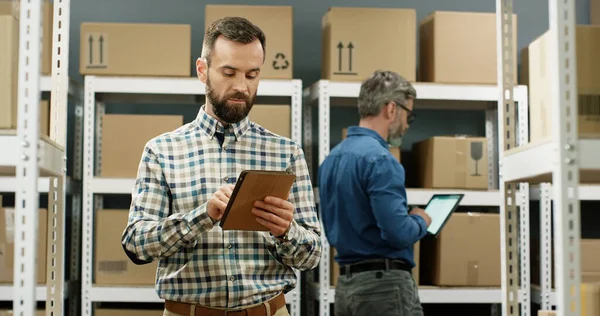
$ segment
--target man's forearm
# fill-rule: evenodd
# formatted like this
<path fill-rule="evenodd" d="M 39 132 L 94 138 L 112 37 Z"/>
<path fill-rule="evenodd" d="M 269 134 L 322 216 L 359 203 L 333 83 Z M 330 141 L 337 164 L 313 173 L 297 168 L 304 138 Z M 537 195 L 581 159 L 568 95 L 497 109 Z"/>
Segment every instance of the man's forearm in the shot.
<path fill-rule="evenodd" d="M 302 271 L 309 270 L 316 268 L 321 259 L 322 249 L 321 237 L 314 231 L 306 228 L 294 221 L 293 221 L 290 229 L 289 240 L 281 240 L 281 237 L 276 243 L 276 249 L 284 264 Z"/>
<path fill-rule="evenodd" d="M 127 226 L 123 234 L 122 243 L 126 251 L 134 255 L 138 260 L 146 262 L 168 257 L 177 252 L 183 247 L 194 246 L 197 242 L 197 237 L 211 229 L 213 225 L 213 220 L 209 217 L 204 204 L 202 206 L 188 213 L 181 213 L 173 214 L 165 218 L 156 220 L 153 215 L 137 207 L 131 211 L 130 222 Z"/>

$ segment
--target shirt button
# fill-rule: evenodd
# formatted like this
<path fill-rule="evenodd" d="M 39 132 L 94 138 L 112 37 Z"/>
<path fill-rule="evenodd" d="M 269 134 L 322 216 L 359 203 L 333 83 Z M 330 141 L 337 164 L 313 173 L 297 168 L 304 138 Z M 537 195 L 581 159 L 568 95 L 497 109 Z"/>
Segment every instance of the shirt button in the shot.
<path fill-rule="evenodd" d="M 232 281 L 236 280 L 235 279 L 235 276 L 230 276 L 229 280 Z"/>
<path fill-rule="evenodd" d="M 231 249 L 233 247 L 232 244 L 228 244 L 227 247 L 229 249 Z"/>

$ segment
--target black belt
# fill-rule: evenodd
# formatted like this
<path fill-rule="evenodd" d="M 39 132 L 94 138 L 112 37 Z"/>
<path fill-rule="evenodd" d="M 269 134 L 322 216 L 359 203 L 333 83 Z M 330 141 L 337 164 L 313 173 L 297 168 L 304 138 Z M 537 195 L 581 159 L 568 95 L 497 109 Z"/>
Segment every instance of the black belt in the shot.
<path fill-rule="evenodd" d="M 357 273 L 369 271 L 380 270 L 401 270 L 411 272 L 411 268 L 408 264 L 404 262 L 399 260 L 387 259 L 381 259 L 383 260 L 365 262 L 346 265 L 340 266 L 340 275 L 344 275 L 348 273 Z"/>

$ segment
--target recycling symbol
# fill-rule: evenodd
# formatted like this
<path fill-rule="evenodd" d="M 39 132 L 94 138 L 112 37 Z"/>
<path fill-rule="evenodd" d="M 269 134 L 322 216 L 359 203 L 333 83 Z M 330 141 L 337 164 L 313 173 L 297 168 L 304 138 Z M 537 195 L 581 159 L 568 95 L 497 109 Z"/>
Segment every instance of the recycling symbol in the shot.
<path fill-rule="evenodd" d="M 277 53 L 274 60 L 272 64 L 274 69 L 279 70 L 284 70 L 288 68 L 289 66 L 289 61 L 288 61 L 283 53 Z"/>

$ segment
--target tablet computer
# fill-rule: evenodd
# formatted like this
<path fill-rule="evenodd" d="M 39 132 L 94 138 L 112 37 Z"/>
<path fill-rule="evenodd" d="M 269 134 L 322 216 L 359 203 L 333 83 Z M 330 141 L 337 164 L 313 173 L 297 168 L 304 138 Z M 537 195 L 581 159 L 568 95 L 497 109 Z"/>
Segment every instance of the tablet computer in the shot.
<path fill-rule="evenodd" d="M 264 200 L 265 197 L 270 196 L 286 199 L 296 178 L 292 172 L 286 171 L 244 170 L 239 176 L 223 216 L 220 221 L 219 226 L 224 230 L 268 231 L 268 229 L 256 221 L 256 217 L 251 211 L 256 200 Z"/>
<path fill-rule="evenodd" d="M 456 209 L 457 209 L 460 202 L 464 196 L 464 194 L 434 194 L 425 208 L 425 212 L 431 217 L 431 223 L 427 230 L 429 235 L 437 237 L 448 220 Z"/>

